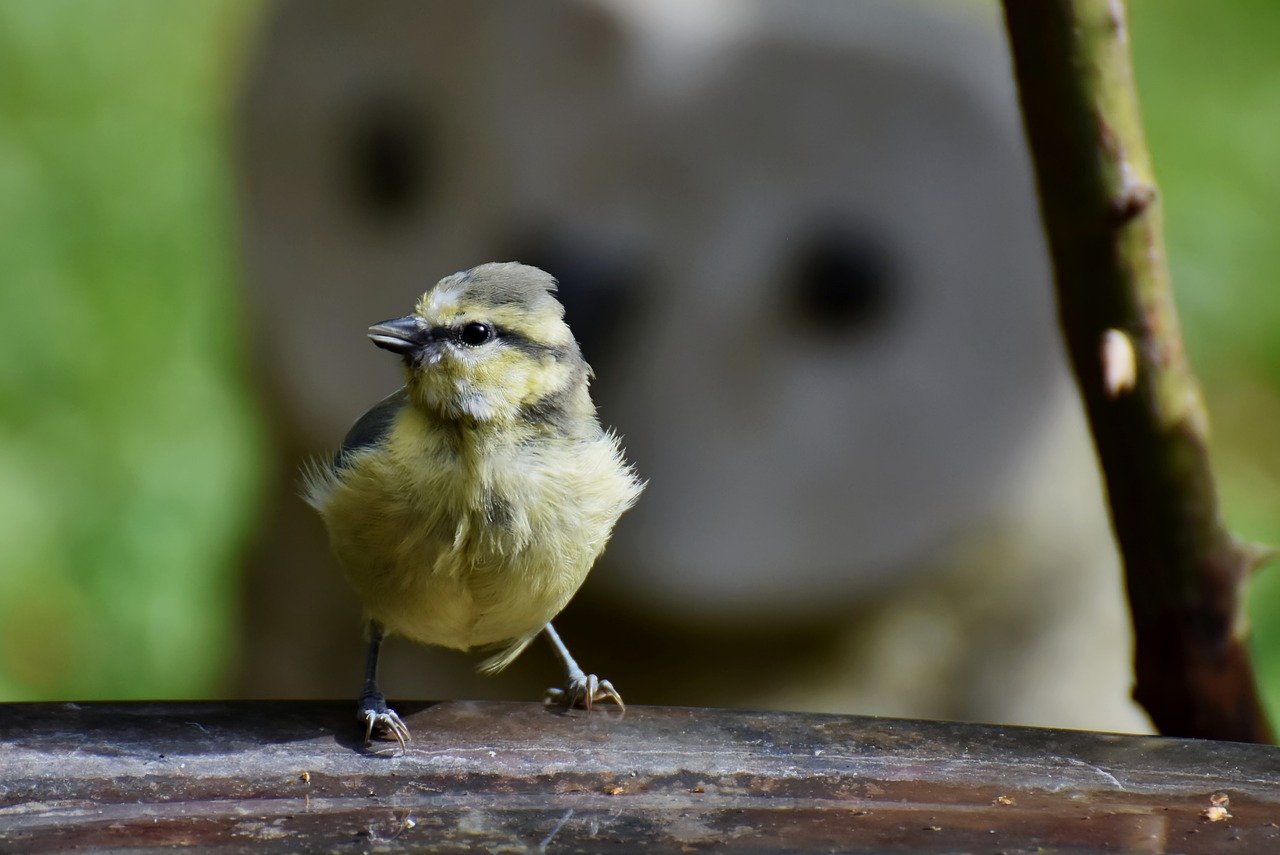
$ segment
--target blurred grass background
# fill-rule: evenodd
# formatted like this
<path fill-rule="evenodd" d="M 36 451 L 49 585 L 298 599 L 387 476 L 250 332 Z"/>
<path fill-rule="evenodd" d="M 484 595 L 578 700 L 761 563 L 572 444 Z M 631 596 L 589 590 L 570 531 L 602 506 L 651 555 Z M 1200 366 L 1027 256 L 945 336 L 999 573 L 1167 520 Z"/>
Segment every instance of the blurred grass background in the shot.
<path fill-rule="evenodd" d="M 232 166 L 227 155 L 233 93 L 259 4 L 218 0 L 175 3 L 151 0 L 2 0 L 0 7 L 0 454 L 0 699 L 202 696 L 214 693 L 231 656 L 239 553 L 253 523 L 262 450 L 245 374 L 245 340 L 234 243 Z"/>
<path fill-rule="evenodd" d="M 255 522 L 265 448 L 247 372 L 247 341 L 237 269 L 230 139 L 236 86 L 265 7 L 252 0 L 0 0 L 0 694 L 0 700 L 217 695 L 236 651 L 237 563 Z M 1280 544 L 1280 293 L 1271 283 L 1280 259 L 1280 157 L 1280 6 L 1266 0 L 1239 0 L 1209 5 L 1190 0 L 1134 0 L 1132 34 L 1149 135 L 1166 205 L 1167 235 L 1188 345 L 1205 387 L 1215 430 L 1214 451 L 1229 522 L 1244 537 Z M 1280 719 L 1280 570 L 1271 567 L 1257 577 L 1249 595 L 1257 662 L 1273 716 Z"/>

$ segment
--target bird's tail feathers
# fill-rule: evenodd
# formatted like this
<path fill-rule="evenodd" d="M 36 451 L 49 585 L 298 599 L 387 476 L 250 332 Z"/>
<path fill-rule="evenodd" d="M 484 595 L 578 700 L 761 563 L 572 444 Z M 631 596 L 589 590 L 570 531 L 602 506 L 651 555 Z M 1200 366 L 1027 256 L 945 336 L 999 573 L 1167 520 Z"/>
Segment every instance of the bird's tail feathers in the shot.
<path fill-rule="evenodd" d="M 481 662 L 477 670 L 486 674 L 496 674 L 508 666 L 522 653 L 538 634 L 534 633 L 511 642 L 497 653 Z"/>

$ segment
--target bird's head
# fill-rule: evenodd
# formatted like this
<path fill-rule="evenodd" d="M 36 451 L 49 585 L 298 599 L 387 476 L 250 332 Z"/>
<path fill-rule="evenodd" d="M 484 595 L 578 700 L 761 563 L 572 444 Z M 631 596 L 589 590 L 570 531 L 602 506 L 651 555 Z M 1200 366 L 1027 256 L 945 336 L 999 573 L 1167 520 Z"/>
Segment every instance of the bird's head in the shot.
<path fill-rule="evenodd" d="M 594 414 L 586 389 L 590 371 L 564 318 L 564 309 L 555 297 L 556 281 L 548 272 L 518 263 L 489 263 L 443 278 L 423 295 L 412 314 L 371 326 L 368 333 L 375 345 L 403 356 L 409 393 L 416 406 L 441 418 L 476 424 L 517 422 L 567 429 L 585 412 Z"/>

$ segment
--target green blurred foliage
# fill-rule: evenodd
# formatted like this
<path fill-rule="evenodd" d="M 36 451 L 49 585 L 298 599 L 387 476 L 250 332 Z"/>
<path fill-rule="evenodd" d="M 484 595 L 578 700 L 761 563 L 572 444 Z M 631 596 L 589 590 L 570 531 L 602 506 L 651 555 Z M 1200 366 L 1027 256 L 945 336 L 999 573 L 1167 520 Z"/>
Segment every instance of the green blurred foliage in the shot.
<path fill-rule="evenodd" d="M 1148 137 L 1165 203 L 1167 244 L 1188 349 L 1204 387 L 1214 429 L 1213 452 L 1228 524 L 1240 537 L 1280 545 L 1280 289 L 1274 287 L 1280 265 L 1280 55 L 1280 4 L 1267 0 L 1206 3 L 1201 0 L 1134 0 L 1131 5 L 1131 36 Z M 1253 580 L 1249 600 L 1256 663 L 1273 720 L 1280 721 L 1280 567 L 1268 566 Z"/>
<path fill-rule="evenodd" d="M 228 115 L 257 3 L 220 0 L 2 0 L 0 9 L 0 508 L 0 699 L 199 696 L 212 692 L 232 649 L 236 590 L 233 570 L 253 513 L 263 449 L 243 371 L 245 349 L 236 268 Z"/>

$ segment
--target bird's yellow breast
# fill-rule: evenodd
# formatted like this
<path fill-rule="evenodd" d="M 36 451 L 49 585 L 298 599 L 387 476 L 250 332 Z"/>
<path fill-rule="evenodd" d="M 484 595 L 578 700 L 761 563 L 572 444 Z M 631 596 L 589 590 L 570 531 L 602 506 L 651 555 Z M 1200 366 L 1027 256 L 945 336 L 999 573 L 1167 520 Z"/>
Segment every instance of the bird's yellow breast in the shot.
<path fill-rule="evenodd" d="M 333 548 L 368 615 L 390 631 L 426 643 L 460 649 L 526 639 L 539 631 L 571 598 L 606 543 L 618 516 L 636 500 L 640 487 L 621 459 L 615 438 L 603 433 L 584 438 L 544 436 L 534 440 L 499 442 L 468 430 L 442 427 L 409 406 L 399 415 L 385 443 L 353 453 L 315 501 L 327 524 Z"/>

